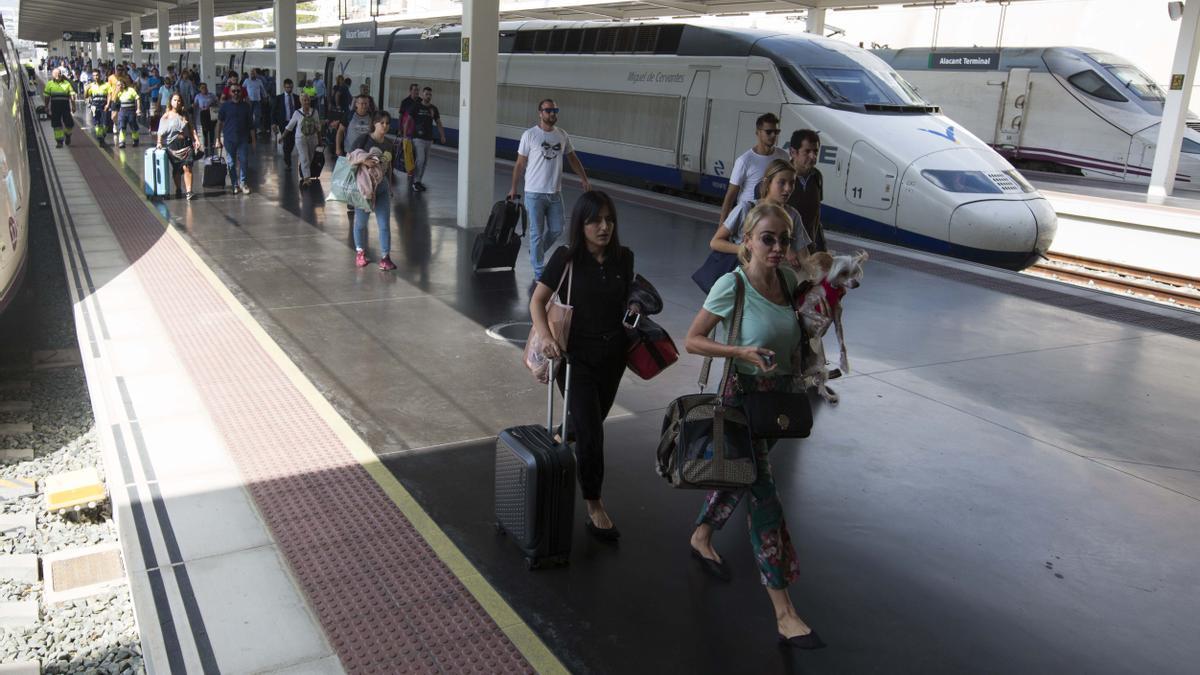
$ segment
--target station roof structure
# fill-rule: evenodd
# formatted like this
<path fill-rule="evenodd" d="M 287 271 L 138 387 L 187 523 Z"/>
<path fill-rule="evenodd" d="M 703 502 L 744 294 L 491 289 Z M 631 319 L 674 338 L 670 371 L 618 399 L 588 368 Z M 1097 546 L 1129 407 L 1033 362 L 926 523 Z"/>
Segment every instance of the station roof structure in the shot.
<path fill-rule="evenodd" d="M 961 0 L 584 0 L 501 0 L 499 10 L 501 20 L 539 19 L 544 20 L 631 20 L 666 16 L 687 17 L 766 12 L 794 13 L 810 9 L 848 10 L 853 9 L 873 9 L 886 5 L 902 5 L 914 7 L 952 6 Z M 161 3 L 151 0 L 20 0 L 18 36 L 23 39 L 46 41 L 61 39 L 64 30 L 93 31 L 102 26 L 110 26 L 122 18 L 122 31 L 129 31 L 129 17 L 137 14 L 153 17 Z M 394 26 L 424 27 L 449 22 L 457 23 L 461 18 L 461 4 L 400 14 L 382 14 L 374 18 L 381 27 Z M 273 7 L 273 0 L 214 0 L 214 16 L 223 16 Z M 195 0 L 175 0 L 169 2 L 171 26 L 198 20 L 198 6 Z M 223 34 L 217 37 L 240 39 L 268 38 L 274 34 L 272 29 L 252 29 Z M 298 33 L 319 32 L 336 32 L 338 24 L 307 24 L 297 27 Z M 152 19 L 142 27 L 153 28 Z M 1027 2 L 1040 0 L 1010 0 L 1014 2 Z"/>

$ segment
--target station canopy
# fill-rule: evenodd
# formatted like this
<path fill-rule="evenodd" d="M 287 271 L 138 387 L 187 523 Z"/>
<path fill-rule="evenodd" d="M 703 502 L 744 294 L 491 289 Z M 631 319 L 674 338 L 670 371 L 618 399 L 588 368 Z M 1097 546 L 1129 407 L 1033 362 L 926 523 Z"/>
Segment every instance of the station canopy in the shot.
<path fill-rule="evenodd" d="M 616 2 L 604 0 L 499 0 L 500 20 L 630 20 L 663 17 L 687 17 L 733 15 L 755 12 L 796 13 L 811 9 L 845 10 L 874 9 L 886 5 L 903 5 L 909 7 L 953 6 L 957 0 L 632 0 Z M 62 39 L 64 31 L 87 31 L 106 30 L 118 20 L 122 20 L 122 32 L 130 32 L 130 16 L 143 15 L 142 30 L 153 30 L 159 2 L 154 0 L 19 0 L 19 38 L 46 41 Z M 461 2 L 391 14 L 388 8 L 405 4 L 391 0 L 372 0 L 378 14 L 375 19 L 380 27 L 396 26 L 427 27 L 460 22 Z M 214 16 L 223 16 L 273 7 L 272 0 L 214 0 Z M 177 0 L 168 3 L 171 26 L 198 20 L 198 6 L 195 0 Z M 250 29 L 219 34 L 218 39 L 267 39 L 273 36 L 273 29 Z M 306 24 L 298 27 L 297 33 L 337 32 L 339 24 Z M 367 17 L 345 19 L 347 23 L 372 19 Z M 1010 0 L 1015 3 L 1040 0 Z"/>

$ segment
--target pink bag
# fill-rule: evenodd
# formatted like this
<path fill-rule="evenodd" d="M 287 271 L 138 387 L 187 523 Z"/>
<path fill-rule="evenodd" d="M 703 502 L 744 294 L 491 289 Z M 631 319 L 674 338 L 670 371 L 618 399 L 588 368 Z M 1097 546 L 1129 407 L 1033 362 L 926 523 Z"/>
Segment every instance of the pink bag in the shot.
<path fill-rule="evenodd" d="M 551 333 L 551 337 L 558 345 L 561 352 L 566 352 L 574 306 L 562 303 L 560 295 L 563 278 L 567 279 L 568 285 L 567 303 L 570 303 L 573 283 L 573 263 L 568 262 L 566 271 L 546 306 L 547 322 Z M 524 358 L 525 364 L 540 383 L 547 384 L 553 375 L 551 361 L 544 356 L 543 347 L 546 338 L 533 327 L 530 331 L 525 347 Z"/>

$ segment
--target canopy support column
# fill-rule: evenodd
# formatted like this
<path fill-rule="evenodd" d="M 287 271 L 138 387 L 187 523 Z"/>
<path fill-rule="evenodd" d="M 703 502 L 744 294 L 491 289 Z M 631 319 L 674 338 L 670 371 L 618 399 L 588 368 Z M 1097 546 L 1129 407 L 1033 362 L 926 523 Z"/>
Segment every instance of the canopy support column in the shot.
<path fill-rule="evenodd" d="M 276 90 L 273 94 L 283 93 L 283 80 L 287 78 L 296 81 L 297 73 L 296 0 L 275 0 L 273 21 L 275 30 L 276 47 L 275 76 Z"/>
<path fill-rule="evenodd" d="M 216 77 L 216 62 L 214 38 L 214 0 L 199 0 L 198 5 L 199 14 L 198 18 L 200 37 L 201 82 L 205 82 Z M 214 80 L 218 84 L 211 91 L 219 93 L 219 80 Z"/>
<path fill-rule="evenodd" d="M 808 8 L 806 15 L 806 32 L 824 36 L 825 30 L 826 8 Z"/>
<path fill-rule="evenodd" d="M 168 65 L 170 64 L 169 31 L 170 24 L 169 19 L 169 6 L 163 2 L 159 2 L 157 6 L 156 24 L 157 30 L 156 42 L 160 71 L 162 76 L 166 75 Z"/>
<path fill-rule="evenodd" d="M 131 18 L 131 39 L 132 59 L 136 67 L 140 67 L 144 64 L 142 48 L 142 38 L 141 34 L 142 28 L 140 15 L 133 15 Z"/>
<path fill-rule="evenodd" d="M 463 5 L 459 115 L 457 213 L 457 225 L 462 228 L 481 227 L 486 224 L 494 194 L 497 108 L 498 18 L 499 0 L 464 0 Z"/>
<path fill-rule="evenodd" d="M 1197 58 L 1200 53 L 1200 0 L 1192 0 L 1185 5 L 1180 27 L 1173 64 L 1155 151 L 1153 167 L 1148 192 L 1148 196 L 1160 198 L 1168 196 L 1173 192 L 1181 147 L 1184 127 L 1189 101 L 1194 83 Z"/>

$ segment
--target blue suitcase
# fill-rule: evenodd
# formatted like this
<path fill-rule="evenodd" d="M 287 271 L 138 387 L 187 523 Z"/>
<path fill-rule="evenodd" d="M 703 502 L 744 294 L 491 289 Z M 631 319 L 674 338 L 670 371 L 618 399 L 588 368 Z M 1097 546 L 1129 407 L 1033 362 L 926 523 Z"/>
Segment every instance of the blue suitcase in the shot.
<path fill-rule="evenodd" d="M 162 197 L 170 196 L 171 168 L 166 149 L 149 148 L 145 151 L 144 182 L 144 188 L 147 198 Z"/>
<path fill-rule="evenodd" d="M 574 519 L 575 485 L 575 460 L 571 444 L 554 440 L 553 426 L 554 378 L 549 383 L 547 426 L 534 425 L 516 426 L 504 430 L 498 435 L 495 456 L 494 497 L 496 530 L 511 537 L 524 554 L 529 569 L 567 564 L 570 556 Z M 570 365 L 568 361 L 563 404 L 563 421 L 564 437 L 570 393 Z"/>

